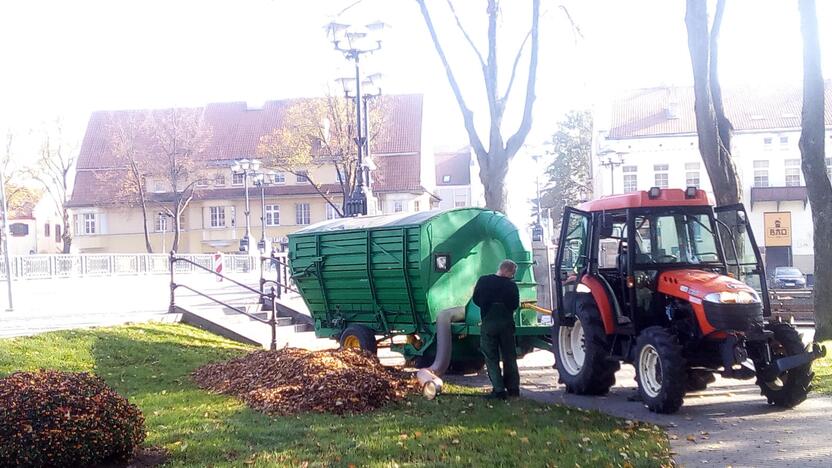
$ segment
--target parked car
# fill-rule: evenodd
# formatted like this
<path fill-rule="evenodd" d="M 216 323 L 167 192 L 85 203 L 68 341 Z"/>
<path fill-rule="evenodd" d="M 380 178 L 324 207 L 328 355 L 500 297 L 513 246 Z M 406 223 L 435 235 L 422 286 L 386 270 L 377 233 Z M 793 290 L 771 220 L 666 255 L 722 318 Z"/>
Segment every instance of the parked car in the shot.
<path fill-rule="evenodd" d="M 798 268 L 792 267 L 777 267 L 774 274 L 773 283 L 774 288 L 806 288 L 806 280 L 802 272 Z"/>

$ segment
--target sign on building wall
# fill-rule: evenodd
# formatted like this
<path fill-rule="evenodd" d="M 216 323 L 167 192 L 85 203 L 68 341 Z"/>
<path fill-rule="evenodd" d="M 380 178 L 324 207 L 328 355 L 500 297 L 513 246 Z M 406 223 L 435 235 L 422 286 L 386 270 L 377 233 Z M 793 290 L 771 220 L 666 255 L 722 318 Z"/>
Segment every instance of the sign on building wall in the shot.
<path fill-rule="evenodd" d="M 791 212 L 766 212 L 764 215 L 764 243 L 766 247 L 791 246 L 792 242 L 791 221 Z"/>

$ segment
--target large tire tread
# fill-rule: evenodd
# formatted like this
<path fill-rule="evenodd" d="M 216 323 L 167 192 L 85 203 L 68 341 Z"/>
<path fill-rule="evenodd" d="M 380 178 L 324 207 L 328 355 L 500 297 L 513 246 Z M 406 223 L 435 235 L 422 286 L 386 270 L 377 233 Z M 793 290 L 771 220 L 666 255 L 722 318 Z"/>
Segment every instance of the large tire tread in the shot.
<path fill-rule="evenodd" d="M 805 401 L 812 388 L 812 382 L 814 374 L 811 370 L 811 364 L 807 364 L 787 371 L 788 379 L 780 389 L 775 389 L 758 379 L 758 384 L 761 389 L 761 394 L 766 397 L 768 404 L 786 408 L 792 408 Z M 787 323 L 770 323 L 765 327 L 769 330 L 774 332 L 774 339 L 783 345 L 787 356 L 805 352 L 805 346 L 799 333 L 793 326 Z"/>
<path fill-rule="evenodd" d="M 353 336 L 357 338 L 359 343 L 360 349 L 373 355 L 377 354 L 377 344 L 374 332 L 368 327 L 361 325 L 349 325 L 340 336 L 339 343 L 342 349 L 345 348 L 345 342 L 348 337 Z"/>
<path fill-rule="evenodd" d="M 565 384 L 566 392 L 582 395 L 605 395 L 615 383 L 615 374 L 620 368 L 620 361 L 609 359 L 609 346 L 607 337 L 599 311 L 593 302 L 586 300 L 578 303 L 576 315 L 583 327 L 586 350 L 586 354 L 582 370 L 576 375 L 570 375 L 561 364 L 558 342 L 560 325 L 556 322 L 553 328 L 553 339 L 557 370 L 559 375 L 559 383 Z"/>
<path fill-rule="evenodd" d="M 663 414 L 671 414 L 677 412 L 682 406 L 687 388 L 687 363 L 683 355 L 683 349 L 676 336 L 667 329 L 660 326 L 654 326 L 644 329 L 637 339 L 635 360 L 634 364 L 636 369 L 636 379 L 638 383 L 638 391 L 641 398 L 650 411 Z M 657 396 L 651 397 L 645 391 L 641 382 L 640 360 L 642 348 L 648 344 L 652 345 L 658 353 L 662 372 L 662 385 Z"/>

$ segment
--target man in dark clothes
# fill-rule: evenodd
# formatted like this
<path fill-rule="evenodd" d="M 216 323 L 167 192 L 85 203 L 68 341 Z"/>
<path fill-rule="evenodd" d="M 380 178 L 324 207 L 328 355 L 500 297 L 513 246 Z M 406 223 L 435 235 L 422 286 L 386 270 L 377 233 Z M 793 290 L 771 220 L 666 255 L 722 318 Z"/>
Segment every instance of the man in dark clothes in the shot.
<path fill-rule="evenodd" d="M 520 382 L 515 344 L 515 335 L 514 312 L 519 306 L 519 291 L 514 279 L 517 266 L 512 260 L 503 260 L 497 273 L 480 277 L 476 284 L 473 295 L 473 301 L 481 310 L 481 336 L 480 347 L 486 361 L 487 372 L 493 388 L 488 398 L 505 399 L 509 396 L 519 396 L 519 386 Z M 501 371 L 500 363 L 501 357 L 503 366 Z"/>

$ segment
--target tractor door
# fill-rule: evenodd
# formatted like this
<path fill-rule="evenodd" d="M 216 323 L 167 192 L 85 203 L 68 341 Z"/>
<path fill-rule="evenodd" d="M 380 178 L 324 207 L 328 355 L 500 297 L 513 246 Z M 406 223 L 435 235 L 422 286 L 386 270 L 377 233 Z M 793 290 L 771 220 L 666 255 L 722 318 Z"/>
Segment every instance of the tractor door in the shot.
<path fill-rule="evenodd" d="M 567 206 L 564 211 L 556 259 L 557 271 L 555 278 L 555 291 L 558 316 L 572 316 L 575 311 L 574 305 L 577 293 L 576 289 L 580 278 L 585 271 L 589 260 L 589 242 L 590 214 Z"/>
<path fill-rule="evenodd" d="M 719 234 L 725 256 L 728 272 L 755 289 L 763 300 L 764 316 L 770 316 L 770 304 L 763 261 L 745 210 L 742 204 L 718 207 L 714 209 L 716 216 Z"/>

